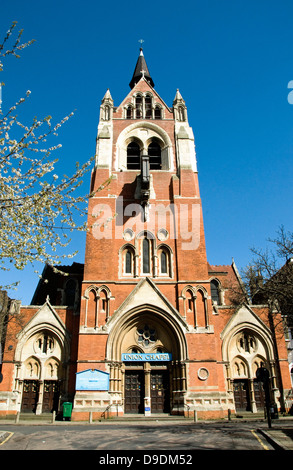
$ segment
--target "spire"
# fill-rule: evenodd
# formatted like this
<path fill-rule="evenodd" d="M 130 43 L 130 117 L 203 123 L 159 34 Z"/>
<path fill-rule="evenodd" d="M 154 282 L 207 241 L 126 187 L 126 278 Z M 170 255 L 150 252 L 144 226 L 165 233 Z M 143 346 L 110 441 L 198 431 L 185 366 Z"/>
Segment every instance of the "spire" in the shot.
<path fill-rule="evenodd" d="M 133 88 L 138 81 L 143 77 L 149 82 L 152 87 L 154 87 L 154 83 L 149 73 L 147 65 L 143 54 L 143 50 L 141 46 L 140 50 L 140 54 L 137 61 L 133 76 L 131 81 L 129 84 L 130 88 Z"/>

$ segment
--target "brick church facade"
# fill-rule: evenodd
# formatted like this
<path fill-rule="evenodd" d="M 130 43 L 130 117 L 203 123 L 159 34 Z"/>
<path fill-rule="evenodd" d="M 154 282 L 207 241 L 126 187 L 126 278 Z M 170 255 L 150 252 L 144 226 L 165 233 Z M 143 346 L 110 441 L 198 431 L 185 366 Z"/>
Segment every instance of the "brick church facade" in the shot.
<path fill-rule="evenodd" d="M 204 229 L 193 132 L 188 121 L 186 105 L 178 89 L 172 107 L 168 106 L 157 93 L 141 49 L 130 85 L 130 92 L 117 108 L 108 89 L 101 103 L 96 148 L 96 161 L 92 172 L 88 216 L 88 230 L 84 265 L 76 263 L 60 268 L 67 272 L 67 277 L 56 273 L 47 265 L 42 276 L 50 282 L 40 281 L 30 306 L 20 306 L 19 313 L 11 313 L 4 350 L 0 388 L 0 414 L 5 415 L 28 411 L 38 414 L 60 410 L 65 400 L 73 403 L 72 420 L 85 420 L 104 416 L 132 414 L 152 415 L 158 413 L 186 415 L 196 410 L 200 418 L 219 418 L 227 416 L 228 410 L 257 412 L 264 407 L 263 389 L 256 379 L 256 371 L 263 363 L 269 372 L 271 400 L 281 411 L 286 408 L 285 396 L 291 387 L 283 330 L 273 328 L 267 305 L 251 305 L 249 300 L 235 304 L 235 293 L 242 285 L 236 266 L 213 266 L 207 261 Z"/>

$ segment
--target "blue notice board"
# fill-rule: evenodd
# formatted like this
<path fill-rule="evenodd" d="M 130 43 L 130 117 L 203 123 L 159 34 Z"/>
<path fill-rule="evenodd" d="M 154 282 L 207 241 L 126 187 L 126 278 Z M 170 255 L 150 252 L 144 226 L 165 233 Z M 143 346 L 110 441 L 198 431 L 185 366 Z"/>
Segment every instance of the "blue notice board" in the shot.
<path fill-rule="evenodd" d="M 98 391 L 105 390 L 109 390 L 109 373 L 104 372 L 96 369 L 89 369 L 84 371 L 78 372 L 76 375 L 76 390 L 93 390 Z"/>

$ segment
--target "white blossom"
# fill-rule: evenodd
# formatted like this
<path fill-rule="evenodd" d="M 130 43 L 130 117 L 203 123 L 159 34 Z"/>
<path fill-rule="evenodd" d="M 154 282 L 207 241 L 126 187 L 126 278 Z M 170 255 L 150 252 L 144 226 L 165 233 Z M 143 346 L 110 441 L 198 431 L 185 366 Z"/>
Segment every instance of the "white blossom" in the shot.
<path fill-rule="evenodd" d="M 87 201 L 90 196 L 86 193 L 81 195 L 79 189 L 84 175 L 89 169 L 93 159 L 90 159 L 82 165 L 77 164 L 75 170 L 72 175 L 57 175 L 55 166 L 59 160 L 52 158 L 52 153 L 60 150 L 61 144 L 51 142 L 57 132 L 75 113 L 71 113 L 52 126 L 52 116 L 47 116 L 42 119 L 34 118 L 30 124 L 21 122 L 17 116 L 18 107 L 23 105 L 31 93 L 28 89 L 25 97 L 18 100 L 15 105 L 6 110 L 0 108 L 0 269 L 8 270 L 8 263 L 21 270 L 29 263 L 33 264 L 37 261 L 53 265 L 59 265 L 64 257 L 73 257 L 76 253 L 63 253 L 71 241 L 68 232 L 76 230 L 86 230 L 88 226 L 79 219 L 87 214 Z M 16 41 L 11 49 L 7 48 L 8 42 L 14 32 L 15 22 L 7 33 L 0 47 L 0 59 L 10 54 L 17 57 L 16 52 L 30 45 L 32 41 L 20 44 L 21 31 L 18 36 Z"/>

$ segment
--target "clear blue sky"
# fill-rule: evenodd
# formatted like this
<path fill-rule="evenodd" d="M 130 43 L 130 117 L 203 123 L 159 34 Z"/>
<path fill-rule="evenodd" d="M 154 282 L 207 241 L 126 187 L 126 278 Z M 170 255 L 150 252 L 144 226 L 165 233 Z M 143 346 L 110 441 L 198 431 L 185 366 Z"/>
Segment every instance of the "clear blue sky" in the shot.
<path fill-rule="evenodd" d="M 154 3 L 86 0 L 80 1 L 1 0 L 0 28 L 2 38 L 13 20 L 18 21 L 18 28 L 24 28 L 24 40 L 35 39 L 37 43 L 22 52 L 21 60 L 10 59 L 1 78 L 6 84 L 3 90 L 3 103 L 12 104 L 29 89 L 32 93 L 26 109 L 27 117 L 52 115 L 56 120 L 76 109 L 75 116 L 63 127 L 58 140 L 64 146 L 59 154 L 60 164 L 67 168 L 77 160 L 83 162 L 94 154 L 100 102 L 109 87 L 116 107 L 130 90 L 129 85 L 139 52 L 139 39 L 144 39 L 144 54 L 157 91 L 167 104 L 171 107 L 178 87 L 187 104 L 189 123 L 194 129 L 203 209 L 208 259 L 211 264 L 230 264 L 233 257 L 239 270 L 251 261 L 251 246 L 266 247 L 268 237 L 273 237 L 281 224 L 292 231 L 293 105 L 288 102 L 288 84 L 293 78 L 293 2 L 289 0 L 191 0 L 179 2 L 173 0 L 159 1 Z M 17 291 L 9 294 L 26 304 L 30 302 L 38 280 L 29 268 L 22 272 L 11 272 L 7 277 L 2 273 L 2 282 L 20 279 L 21 284 Z M 73 249 L 78 248 L 80 252 L 75 261 L 84 262 L 84 235 L 74 241 Z"/>

